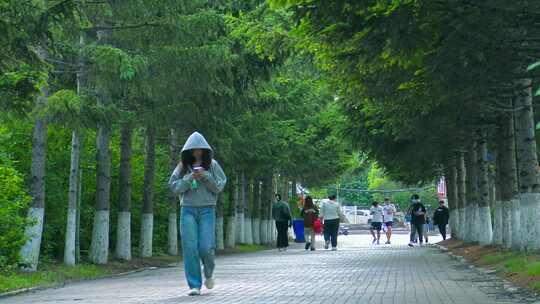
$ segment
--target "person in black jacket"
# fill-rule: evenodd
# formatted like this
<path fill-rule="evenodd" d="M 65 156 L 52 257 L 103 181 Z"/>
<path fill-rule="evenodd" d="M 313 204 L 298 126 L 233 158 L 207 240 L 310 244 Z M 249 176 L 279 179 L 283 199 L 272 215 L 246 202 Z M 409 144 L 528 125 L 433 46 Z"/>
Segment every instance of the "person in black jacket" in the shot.
<path fill-rule="evenodd" d="M 446 240 L 446 227 L 448 223 L 449 219 L 449 209 L 445 206 L 445 202 L 440 200 L 439 205 L 439 206 L 436 210 L 433 217 L 434 224 L 436 224 L 443 238 L 443 240 Z"/>
<path fill-rule="evenodd" d="M 418 240 L 421 246 L 423 246 L 424 237 L 423 230 L 424 226 L 426 223 L 426 214 L 427 212 L 425 206 L 421 202 L 420 198 L 417 194 L 413 194 L 411 198 L 411 202 L 412 204 L 409 208 L 407 213 L 411 215 L 411 228 L 410 241 L 409 246 L 414 248 L 414 241 L 418 236 Z"/>

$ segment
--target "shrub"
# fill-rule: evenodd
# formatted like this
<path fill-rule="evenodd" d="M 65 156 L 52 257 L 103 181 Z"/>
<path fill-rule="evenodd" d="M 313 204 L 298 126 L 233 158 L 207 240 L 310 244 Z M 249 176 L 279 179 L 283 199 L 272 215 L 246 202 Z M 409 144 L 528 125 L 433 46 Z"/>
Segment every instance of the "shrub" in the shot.
<path fill-rule="evenodd" d="M 26 208 L 30 198 L 24 190 L 23 179 L 21 175 L 13 168 L 0 164 L 0 270 L 4 270 L 9 267 L 17 264 L 19 257 L 19 250 L 26 240 L 24 237 L 24 230 L 26 222 L 26 218 L 23 212 Z"/>

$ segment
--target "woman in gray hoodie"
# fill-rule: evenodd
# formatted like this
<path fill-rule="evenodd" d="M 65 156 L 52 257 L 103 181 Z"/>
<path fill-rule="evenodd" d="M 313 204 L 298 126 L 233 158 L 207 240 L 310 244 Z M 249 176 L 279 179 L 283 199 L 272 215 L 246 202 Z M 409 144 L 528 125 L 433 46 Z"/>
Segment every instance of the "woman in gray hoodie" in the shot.
<path fill-rule="evenodd" d="M 215 265 L 214 259 L 215 255 L 215 220 L 216 216 L 215 209 L 216 203 L 219 193 L 223 190 L 226 183 L 226 177 L 218 162 L 213 159 L 213 150 L 202 135 L 195 131 L 187 140 L 182 150 L 181 161 L 175 169 L 170 178 L 169 185 L 174 192 L 180 196 L 181 213 L 180 218 L 182 248 L 185 274 L 190 290 L 188 295 L 200 295 L 200 290 L 202 286 L 201 261 L 204 268 L 205 279 L 204 284 L 207 289 L 212 289 L 214 285 L 213 273 Z"/>

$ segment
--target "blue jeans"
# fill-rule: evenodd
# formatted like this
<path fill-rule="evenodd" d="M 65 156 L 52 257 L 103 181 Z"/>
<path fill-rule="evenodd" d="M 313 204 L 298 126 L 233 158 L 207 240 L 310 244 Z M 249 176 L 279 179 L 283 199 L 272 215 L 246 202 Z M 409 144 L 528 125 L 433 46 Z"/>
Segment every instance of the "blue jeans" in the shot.
<path fill-rule="evenodd" d="M 182 207 L 180 216 L 181 236 L 182 249 L 184 262 L 184 269 L 187 281 L 190 288 L 201 288 L 202 284 L 201 261 L 203 265 L 205 278 L 212 278 L 215 265 L 215 222 L 216 216 L 215 211 L 215 207 Z"/>

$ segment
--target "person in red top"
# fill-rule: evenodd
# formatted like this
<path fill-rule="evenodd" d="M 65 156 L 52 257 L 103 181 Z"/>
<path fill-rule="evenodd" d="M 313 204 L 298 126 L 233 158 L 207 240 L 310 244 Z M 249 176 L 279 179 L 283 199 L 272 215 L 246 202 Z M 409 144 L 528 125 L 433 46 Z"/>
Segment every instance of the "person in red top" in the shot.
<path fill-rule="evenodd" d="M 304 220 L 304 229 L 306 240 L 305 250 L 311 249 L 313 252 L 315 249 L 315 235 L 314 224 L 318 217 L 319 212 L 316 206 L 315 206 L 311 197 L 307 196 L 305 199 L 304 205 L 302 209 L 301 214 Z"/>

